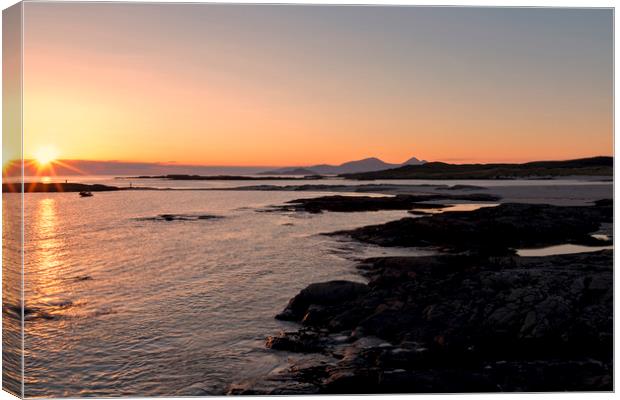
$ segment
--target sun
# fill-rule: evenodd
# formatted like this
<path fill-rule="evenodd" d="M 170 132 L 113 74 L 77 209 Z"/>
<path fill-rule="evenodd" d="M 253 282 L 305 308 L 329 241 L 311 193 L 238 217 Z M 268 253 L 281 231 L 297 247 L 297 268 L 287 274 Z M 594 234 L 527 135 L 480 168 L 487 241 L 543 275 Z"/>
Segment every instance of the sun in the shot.
<path fill-rule="evenodd" d="M 45 146 L 47 147 L 42 147 L 38 149 L 38 151 L 34 154 L 36 162 L 42 167 L 50 164 L 56 160 L 58 153 L 56 149 L 50 146 Z"/>

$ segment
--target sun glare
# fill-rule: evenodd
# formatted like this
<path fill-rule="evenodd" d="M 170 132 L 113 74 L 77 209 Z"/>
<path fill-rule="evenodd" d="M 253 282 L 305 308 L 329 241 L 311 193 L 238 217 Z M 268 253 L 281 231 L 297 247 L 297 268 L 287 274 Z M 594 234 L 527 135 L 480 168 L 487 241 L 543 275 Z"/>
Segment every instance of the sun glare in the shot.
<path fill-rule="evenodd" d="M 40 166 L 46 166 L 56 160 L 58 153 L 53 147 L 43 147 L 38 150 L 35 154 L 35 158 L 37 162 Z"/>

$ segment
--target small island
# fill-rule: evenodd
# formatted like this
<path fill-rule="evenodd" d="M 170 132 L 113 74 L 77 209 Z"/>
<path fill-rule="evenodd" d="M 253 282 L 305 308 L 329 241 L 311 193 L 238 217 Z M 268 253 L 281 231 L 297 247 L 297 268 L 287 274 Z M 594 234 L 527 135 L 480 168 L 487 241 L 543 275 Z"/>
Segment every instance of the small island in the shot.
<path fill-rule="evenodd" d="M 63 183 L 24 182 L 23 191 L 25 193 L 41 193 L 84 192 L 100 192 L 126 190 L 132 189 L 134 188 L 124 188 L 99 184 Z M 22 193 L 22 187 L 21 183 L 2 183 L 2 189 L 4 193 Z"/>

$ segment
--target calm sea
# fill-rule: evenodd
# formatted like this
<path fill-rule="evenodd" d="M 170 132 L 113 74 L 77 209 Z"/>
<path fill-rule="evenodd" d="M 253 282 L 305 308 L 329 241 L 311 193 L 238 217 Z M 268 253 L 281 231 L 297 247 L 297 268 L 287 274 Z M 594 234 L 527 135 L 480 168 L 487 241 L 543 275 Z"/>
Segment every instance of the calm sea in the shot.
<path fill-rule="evenodd" d="M 287 354 L 265 350 L 264 337 L 293 326 L 273 319 L 296 293 L 310 283 L 334 279 L 361 280 L 354 267 L 358 258 L 394 254 L 415 254 L 412 250 L 369 247 L 319 234 L 389 221 L 408 215 L 405 211 L 307 214 L 263 212 L 266 207 L 302 197 L 324 196 L 328 192 L 208 191 L 131 191 L 95 193 L 92 198 L 81 198 L 75 193 L 26 194 L 24 208 L 25 230 L 25 299 L 29 312 L 25 324 L 25 393 L 26 397 L 223 394 L 229 384 L 266 373 L 286 363 Z M 325 184 L 333 181 L 206 182 L 136 181 L 132 184 L 159 187 L 227 187 L 245 184 Z M 17 257 L 15 229 L 7 215 L 15 210 L 17 194 L 3 194 L 3 238 L 6 257 Z M 185 221 L 148 220 L 160 214 L 212 215 L 220 218 Z M 19 337 L 19 320 L 5 313 L 5 336 Z M 79 181 L 128 186 L 130 181 L 101 177 L 85 177 Z M 19 360 L 18 349 L 5 346 L 5 362 Z M 6 282 L 17 277 L 5 275 Z"/>
<path fill-rule="evenodd" d="M 224 393 L 228 384 L 263 373 L 284 363 L 287 356 L 263 349 L 265 336 L 287 328 L 286 324 L 274 320 L 274 315 L 283 309 L 291 297 L 310 283 L 333 279 L 361 280 L 354 270 L 355 257 L 384 254 L 385 250 L 361 247 L 324 236 L 319 233 L 388 221 L 405 216 L 405 212 L 303 215 L 261 212 L 265 207 L 301 197 L 320 196 L 324 193 L 195 191 L 135 192 L 96 193 L 93 198 L 81 198 L 75 193 L 25 194 L 25 279 L 26 307 L 34 311 L 27 316 L 25 324 L 25 396 L 46 396 L 182 395 Z M 142 220 L 159 214 L 207 214 L 222 218 L 190 221 L 162 221 Z M 14 229 L 3 226 L 5 246 L 10 248 Z M 7 201 L 13 194 L 3 194 L 3 213 L 10 212 L 14 202 Z M 18 321 L 4 326 L 17 335 Z"/>

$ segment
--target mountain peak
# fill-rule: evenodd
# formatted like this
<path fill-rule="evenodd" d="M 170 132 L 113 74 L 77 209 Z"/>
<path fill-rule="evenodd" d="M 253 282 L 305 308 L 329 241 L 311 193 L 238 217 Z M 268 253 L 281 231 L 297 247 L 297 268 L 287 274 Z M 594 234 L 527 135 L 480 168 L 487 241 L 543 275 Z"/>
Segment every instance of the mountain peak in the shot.
<path fill-rule="evenodd" d="M 340 174 L 355 173 L 385 170 L 400 167 L 406 165 L 418 165 L 426 162 L 413 157 L 402 164 L 395 164 L 387 163 L 376 157 L 368 157 L 361 159 L 347 162 L 337 165 L 322 164 L 305 167 L 303 169 L 292 167 L 285 168 L 273 171 L 267 171 L 263 174 L 300 174 L 300 172 L 319 174 L 324 174 L 328 175 L 333 174 L 337 175 Z"/>
<path fill-rule="evenodd" d="M 369 158 L 364 158 L 359 160 L 355 160 L 347 162 L 340 164 L 341 166 L 345 165 L 358 164 L 371 164 L 369 163 L 376 164 L 388 164 L 386 163 L 380 159 L 375 157 L 367 157 Z"/>
<path fill-rule="evenodd" d="M 405 161 L 402 165 L 418 165 L 426 163 L 428 161 L 422 160 L 421 160 L 415 157 L 411 157 L 411 158 Z"/>

